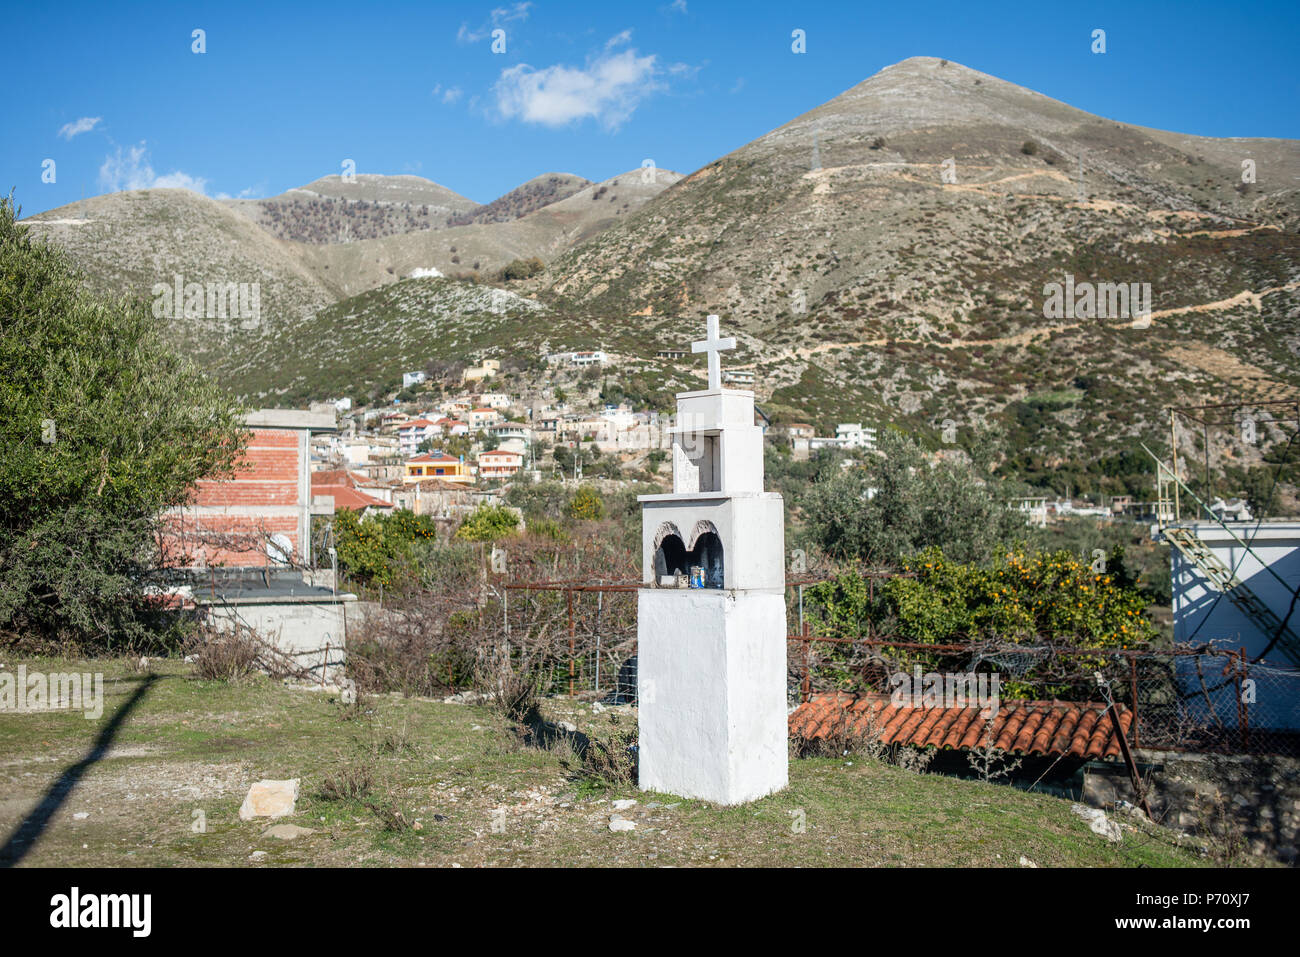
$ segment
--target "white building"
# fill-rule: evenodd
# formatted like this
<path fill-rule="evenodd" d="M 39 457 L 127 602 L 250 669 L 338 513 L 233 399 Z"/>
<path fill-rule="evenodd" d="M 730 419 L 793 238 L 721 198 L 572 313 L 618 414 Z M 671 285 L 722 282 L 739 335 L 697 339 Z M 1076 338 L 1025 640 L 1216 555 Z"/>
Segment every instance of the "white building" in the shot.
<path fill-rule="evenodd" d="M 407 421 L 398 428 L 398 444 L 401 455 L 407 457 L 414 455 L 421 444 L 430 439 L 442 435 L 442 429 L 432 420 L 424 418 Z"/>
<path fill-rule="evenodd" d="M 1208 521 L 1173 521 L 1158 532 L 1170 544 L 1175 643 L 1210 644 L 1232 652 L 1244 647 L 1248 661 L 1247 672 L 1258 663 L 1256 673 L 1258 690 L 1247 707 L 1250 728 L 1300 730 L 1300 601 L 1294 597 L 1300 586 L 1300 521 L 1238 522 L 1221 523 Z M 1188 656 L 1183 670 L 1186 706 L 1193 709 L 1192 718 L 1204 718 L 1212 705 L 1220 720 L 1234 726 L 1239 716 L 1235 682 L 1217 678 L 1208 692 L 1213 704 L 1206 703 L 1200 682 L 1206 677 L 1195 673 L 1196 658 Z M 1226 660 L 1217 658 L 1217 675 Z"/>
<path fill-rule="evenodd" d="M 403 374 L 403 389 L 409 389 L 416 385 L 424 383 L 427 377 L 425 372 L 421 371 L 409 372 Z"/>
<path fill-rule="evenodd" d="M 591 351 L 579 351 L 548 354 L 545 360 L 550 364 L 564 364 L 577 367 L 602 366 L 608 363 L 608 356 L 604 351 L 598 350 Z"/>

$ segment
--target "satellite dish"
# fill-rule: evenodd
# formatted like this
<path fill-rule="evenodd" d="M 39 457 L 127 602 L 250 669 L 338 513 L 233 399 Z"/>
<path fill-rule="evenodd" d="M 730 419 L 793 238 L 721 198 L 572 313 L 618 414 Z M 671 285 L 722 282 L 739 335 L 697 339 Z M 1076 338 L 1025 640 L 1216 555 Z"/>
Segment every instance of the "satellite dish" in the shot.
<path fill-rule="evenodd" d="M 269 560 L 274 564 L 291 564 L 293 557 L 293 543 L 284 533 L 275 533 L 268 541 L 266 545 L 266 553 Z"/>

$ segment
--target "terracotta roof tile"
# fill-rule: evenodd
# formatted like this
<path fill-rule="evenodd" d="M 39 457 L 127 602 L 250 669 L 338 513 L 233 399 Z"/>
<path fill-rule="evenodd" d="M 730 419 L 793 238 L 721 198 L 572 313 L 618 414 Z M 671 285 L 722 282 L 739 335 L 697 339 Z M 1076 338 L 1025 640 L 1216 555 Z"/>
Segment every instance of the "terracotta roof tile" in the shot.
<path fill-rule="evenodd" d="M 845 725 L 857 734 L 873 733 L 881 743 L 963 750 L 981 747 L 986 739 L 986 723 L 978 707 L 896 707 L 887 695 L 851 695 L 837 692 L 815 694 L 789 716 L 790 733 L 809 739 L 823 738 Z M 1013 753 L 1036 755 L 1069 755 L 1081 758 L 1119 759 L 1121 752 L 1112 721 L 1103 704 L 1087 702 L 1037 701 L 1003 701 L 992 721 L 991 732 L 994 746 Z M 1121 732 L 1128 735 L 1133 714 L 1121 705 L 1117 710 Z"/>

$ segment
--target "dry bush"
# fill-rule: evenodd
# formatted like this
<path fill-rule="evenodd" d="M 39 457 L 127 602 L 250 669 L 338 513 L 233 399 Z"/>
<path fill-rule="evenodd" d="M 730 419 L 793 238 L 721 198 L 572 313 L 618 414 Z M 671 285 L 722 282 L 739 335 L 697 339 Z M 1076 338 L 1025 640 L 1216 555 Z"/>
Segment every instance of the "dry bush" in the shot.
<path fill-rule="evenodd" d="M 412 829 L 412 823 L 398 807 L 395 802 L 391 800 L 381 805 L 371 802 L 364 802 L 366 807 L 378 818 L 387 832 L 404 832 Z"/>
<path fill-rule="evenodd" d="M 796 757 L 837 757 L 856 755 L 872 760 L 884 760 L 890 751 L 890 746 L 880 740 L 881 726 L 876 712 L 869 712 L 864 716 L 852 715 L 846 710 L 837 711 L 824 735 L 809 739 L 799 735 L 791 735 L 792 749 Z"/>
<path fill-rule="evenodd" d="M 635 640 L 635 595 L 630 593 L 574 594 L 571 633 L 569 597 L 563 591 L 506 589 L 504 585 L 553 580 L 625 580 L 637 577 L 628 557 L 605 540 L 580 536 L 564 543 L 526 535 L 510 537 L 494 547 L 504 551 L 506 571 L 492 571 L 491 546 L 457 545 L 432 550 L 416 587 L 386 595 L 383 609 L 367 616 L 349 635 L 348 672 L 362 691 L 400 691 L 406 695 L 438 696 L 472 687 L 513 720 L 537 721 L 536 703 L 545 695 L 567 692 L 569 660 L 581 662 L 580 688 L 587 688 L 587 670 L 598 653 L 604 686 L 611 685 L 619 663 L 631 654 Z"/>
<path fill-rule="evenodd" d="M 184 649 L 187 658 L 192 658 L 198 674 L 205 679 L 238 683 L 258 673 L 265 674 L 276 680 L 286 679 L 303 680 L 313 679 L 311 667 L 302 666 L 293 655 L 285 653 L 263 638 L 254 629 L 237 622 L 232 630 L 219 629 L 211 625 L 204 625 L 185 642 Z"/>
<path fill-rule="evenodd" d="M 1008 778 L 1021 766 L 1023 759 L 1011 755 L 1003 749 L 994 746 L 992 733 L 993 723 L 992 719 L 987 719 L 982 744 L 967 751 L 970 768 L 985 782 L 995 782 L 1003 778 Z"/>
<path fill-rule="evenodd" d="M 573 757 L 563 761 L 567 769 L 589 785 L 604 789 L 624 789 L 638 784 L 637 733 L 636 726 L 624 727 L 618 715 L 610 715 L 611 728 L 607 733 L 588 736 L 583 744 L 570 742 Z"/>
<path fill-rule="evenodd" d="M 359 800 L 370 792 L 373 782 L 373 775 L 369 766 L 361 764 L 343 768 L 335 774 L 325 778 L 320 787 L 320 797 L 327 801 L 338 801 Z"/>
<path fill-rule="evenodd" d="M 407 724 L 405 720 L 399 729 L 388 728 L 377 730 L 373 734 L 371 742 L 371 753 L 376 756 L 383 755 L 403 755 L 416 753 L 417 747 L 409 734 Z"/>

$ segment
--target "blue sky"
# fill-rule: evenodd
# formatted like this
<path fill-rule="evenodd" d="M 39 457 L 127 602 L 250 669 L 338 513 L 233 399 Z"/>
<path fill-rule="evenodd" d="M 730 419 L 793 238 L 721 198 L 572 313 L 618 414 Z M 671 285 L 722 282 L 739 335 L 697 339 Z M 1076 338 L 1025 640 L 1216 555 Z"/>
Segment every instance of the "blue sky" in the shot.
<path fill-rule="evenodd" d="M 267 196 L 333 172 L 351 158 L 359 173 L 415 173 L 484 203 L 541 172 L 562 171 L 600 180 L 654 160 L 658 166 L 688 173 L 842 92 L 889 64 L 918 54 L 945 57 L 1115 120 L 1203 135 L 1300 138 L 1300 3 L 1115 3 L 1079 4 L 716 2 L 689 0 L 593 2 L 381 3 L 12 4 L 6 16 L 8 84 L 0 133 L 0 184 L 31 214 L 114 189 L 182 185 L 216 196 Z M 1091 53 L 1091 32 L 1106 30 L 1106 53 Z M 793 29 L 805 30 L 807 53 L 791 52 Z M 205 30 L 206 53 L 192 53 L 194 29 Z M 55 160 L 55 183 L 41 182 L 46 159 Z M 492 30 L 504 30 L 505 52 L 494 54 Z"/>

